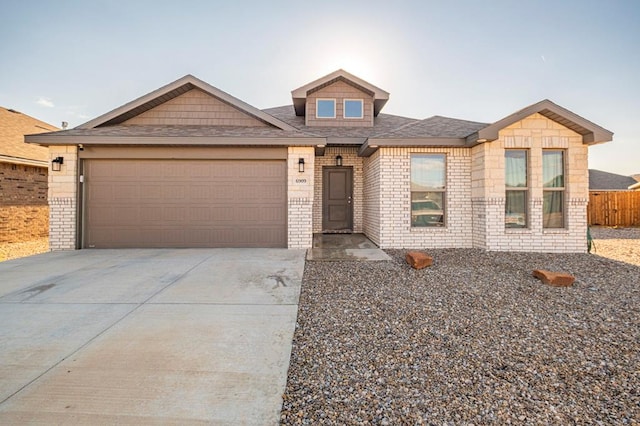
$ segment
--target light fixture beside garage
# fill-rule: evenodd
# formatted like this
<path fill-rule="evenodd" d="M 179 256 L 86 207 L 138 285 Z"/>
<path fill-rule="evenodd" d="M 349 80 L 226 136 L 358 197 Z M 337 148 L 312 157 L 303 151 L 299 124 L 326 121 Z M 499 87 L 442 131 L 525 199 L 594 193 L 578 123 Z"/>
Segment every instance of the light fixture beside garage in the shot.
<path fill-rule="evenodd" d="M 64 161 L 63 157 L 59 157 L 61 156 L 54 158 L 52 161 L 52 171 L 60 171 L 61 169 L 61 165 L 62 165 Z"/>
<path fill-rule="evenodd" d="M 336 166 L 342 166 L 343 162 L 342 164 L 342 157 L 343 156 L 340 155 L 336 156 Z"/>
<path fill-rule="evenodd" d="M 305 167 L 305 162 L 304 158 L 299 158 L 298 164 L 299 166 L 299 172 L 302 173 L 305 171 L 304 165 Z"/>

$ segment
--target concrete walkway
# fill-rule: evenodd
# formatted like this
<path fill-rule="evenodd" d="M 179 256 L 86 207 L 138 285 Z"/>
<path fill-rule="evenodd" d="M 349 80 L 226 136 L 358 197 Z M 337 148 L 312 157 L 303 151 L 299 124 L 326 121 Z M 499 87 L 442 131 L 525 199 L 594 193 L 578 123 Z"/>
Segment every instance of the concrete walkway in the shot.
<path fill-rule="evenodd" d="M 390 260 L 390 257 L 363 234 L 314 234 L 312 248 L 307 251 L 307 260 L 312 261 L 373 261 Z"/>
<path fill-rule="evenodd" d="M 279 249 L 172 249 L 90 250 L 51 253 L 0 263 L 0 424 L 205 424 L 262 425 L 277 424 L 285 386 L 304 263 L 304 251 Z"/>

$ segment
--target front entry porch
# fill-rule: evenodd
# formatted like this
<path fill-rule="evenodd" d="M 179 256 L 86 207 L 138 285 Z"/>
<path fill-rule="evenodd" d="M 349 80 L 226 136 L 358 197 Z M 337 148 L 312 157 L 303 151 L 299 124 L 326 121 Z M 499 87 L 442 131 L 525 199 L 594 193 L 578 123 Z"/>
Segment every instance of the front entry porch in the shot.
<path fill-rule="evenodd" d="M 312 248 L 307 250 L 307 261 L 375 261 L 390 260 L 390 257 L 363 234 L 314 234 Z"/>

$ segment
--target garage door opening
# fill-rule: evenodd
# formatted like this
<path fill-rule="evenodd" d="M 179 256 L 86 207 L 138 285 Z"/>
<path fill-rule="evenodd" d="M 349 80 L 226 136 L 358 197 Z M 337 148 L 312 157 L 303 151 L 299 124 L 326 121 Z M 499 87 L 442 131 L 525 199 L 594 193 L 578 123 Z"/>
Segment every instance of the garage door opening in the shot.
<path fill-rule="evenodd" d="M 116 160 L 84 159 L 83 248 L 167 248 L 190 247 L 287 247 L 286 161 L 280 160 Z"/>

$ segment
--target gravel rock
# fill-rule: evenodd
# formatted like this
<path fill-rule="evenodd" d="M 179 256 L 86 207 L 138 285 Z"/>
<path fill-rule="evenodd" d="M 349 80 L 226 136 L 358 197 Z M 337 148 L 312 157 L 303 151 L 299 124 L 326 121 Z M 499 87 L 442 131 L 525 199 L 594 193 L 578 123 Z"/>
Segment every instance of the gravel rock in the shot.
<path fill-rule="evenodd" d="M 593 227 L 591 232 L 595 242 L 592 252 L 597 255 L 640 266 L 640 228 L 621 228 L 599 227 Z"/>
<path fill-rule="evenodd" d="M 0 243 L 0 261 L 2 261 L 24 257 L 42 253 L 49 251 L 49 243 L 48 238 L 41 238 L 39 239 L 16 243 Z"/>
<path fill-rule="evenodd" d="M 404 262 L 405 250 L 387 250 L 393 260 L 384 262 L 310 262 L 306 264 L 287 385 L 281 415 L 281 424 L 623 424 L 640 423 L 640 267 L 590 254 L 495 253 L 472 249 L 427 250 L 434 259 L 432 267 L 416 271 Z M 573 287 L 557 288 L 544 285 L 530 274 L 535 269 L 561 270 L 577 277 Z"/>

